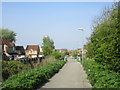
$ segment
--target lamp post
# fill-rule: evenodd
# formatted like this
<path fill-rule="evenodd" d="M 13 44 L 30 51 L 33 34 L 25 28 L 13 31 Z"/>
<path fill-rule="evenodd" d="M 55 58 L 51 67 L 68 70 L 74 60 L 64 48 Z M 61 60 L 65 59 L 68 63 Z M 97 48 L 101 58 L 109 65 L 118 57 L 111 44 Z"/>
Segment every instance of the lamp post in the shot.
<path fill-rule="evenodd" d="M 83 38 L 84 40 L 84 35 L 83 30 L 85 29 L 81 28 L 79 28 L 77 29 L 82 31 L 82 64 L 83 66 L 84 60 L 84 55 L 83 57 L 84 53 L 84 49 L 83 51 L 84 47 L 84 43 L 83 42 L 84 42 Z"/>

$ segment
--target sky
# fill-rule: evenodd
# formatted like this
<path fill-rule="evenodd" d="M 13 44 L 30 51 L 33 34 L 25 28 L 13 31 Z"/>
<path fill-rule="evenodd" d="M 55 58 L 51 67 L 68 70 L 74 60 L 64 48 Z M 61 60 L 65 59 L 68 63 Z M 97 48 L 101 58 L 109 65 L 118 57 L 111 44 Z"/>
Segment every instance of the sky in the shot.
<path fill-rule="evenodd" d="M 82 45 L 87 43 L 87 39 L 86 38 L 90 37 L 90 36 L 92 32 L 91 28 L 93 24 L 93 20 L 100 15 L 104 8 L 106 7 L 110 7 L 112 6 L 112 2 L 3 2 L 2 5 L 2 28 L 6 28 L 12 30 L 16 33 L 17 33 L 16 40 L 16 45 L 24 45 L 22 46 L 31 45 L 42 45 L 42 40 L 44 36 L 49 36 L 54 42 L 55 48 L 59 49 L 60 48 L 64 48 L 72 50 L 77 49 L 82 47 Z M 83 28 L 83 31 L 77 29 L 79 28 Z"/>

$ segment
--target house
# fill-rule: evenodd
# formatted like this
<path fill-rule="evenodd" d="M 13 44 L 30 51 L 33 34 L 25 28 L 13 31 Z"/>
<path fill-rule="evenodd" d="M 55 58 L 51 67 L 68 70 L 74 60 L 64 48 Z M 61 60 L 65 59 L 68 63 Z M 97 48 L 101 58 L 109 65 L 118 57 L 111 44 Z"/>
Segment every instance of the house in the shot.
<path fill-rule="evenodd" d="M 0 43 L 1 41 L 0 45 L 2 45 L 2 51 L 3 59 L 6 59 L 7 57 L 11 60 L 15 59 L 14 58 L 15 50 L 15 44 L 8 41 L 6 39 L 0 38 Z"/>
<path fill-rule="evenodd" d="M 82 54 L 82 48 L 78 48 L 77 51 Z"/>
<path fill-rule="evenodd" d="M 26 57 L 31 58 L 35 58 L 39 56 L 40 50 L 39 45 L 27 45 L 25 53 Z"/>
<path fill-rule="evenodd" d="M 88 46 L 86 45 L 83 46 L 84 52 L 85 55 L 88 51 L 87 50 Z"/>
<path fill-rule="evenodd" d="M 55 51 L 57 51 L 61 53 L 64 53 L 68 51 L 67 49 L 55 49 Z"/>
<path fill-rule="evenodd" d="M 87 45 L 84 45 L 83 48 L 81 48 L 77 49 L 79 53 L 79 56 L 83 57 L 82 56 L 82 51 L 83 49 L 83 54 L 86 54 L 87 52 Z"/>
<path fill-rule="evenodd" d="M 43 51 L 41 46 L 40 49 L 39 57 L 43 57 Z"/>
<path fill-rule="evenodd" d="M 71 50 L 67 50 L 68 53 L 71 53 L 73 51 Z"/>
<path fill-rule="evenodd" d="M 25 51 L 23 46 L 15 46 L 16 58 L 17 59 L 26 57 L 25 56 Z"/>
<path fill-rule="evenodd" d="M 88 49 L 86 48 L 89 46 L 85 45 L 83 47 L 84 49 Z"/>

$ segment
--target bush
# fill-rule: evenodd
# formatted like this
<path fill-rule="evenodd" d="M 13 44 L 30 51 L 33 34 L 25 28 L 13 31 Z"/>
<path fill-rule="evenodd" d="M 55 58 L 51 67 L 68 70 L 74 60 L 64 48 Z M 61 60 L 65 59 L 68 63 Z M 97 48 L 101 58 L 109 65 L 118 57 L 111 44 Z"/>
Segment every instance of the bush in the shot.
<path fill-rule="evenodd" d="M 61 59 L 61 53 L 60 53 L 56 51 L 57 52 L 53 51 L 51 54 L 51 56 L 52 56 L 56 59 Z"/>
<path fill-rule="evenodd" d="M 72 50 L 71 56 L 73 57 L 77 57 L 78 53 L 77 49 L 76 51 L 75 49 L 73 52 Z"/>
<path fill-rule="evenodd" d="M 15 74 L 19 73 L 26 70 L 30 69 L 31 68 L 19 61 L 14 61 L 16 60 L 10 61 L 6 61 L 2 60 L 2 74 L 3 80 L 5 80 L 11 76 Z"/>
<path fill-rule="evenodd" d="M 87 59 L 89 60 L 85 60 L 84 64 L 84 68 L 87 74 L 88 74 L 88 78 L 90 82 L 94 89 L 95 88 L 120 88 L 120 73 L 118 73 L 111 71 L 105 68 L 107 67 L 102 65 L 98 63 L 97 64 L 94 60 L 90 59 Z"/>
<path fill-rule="evenodd" d="M 2 82 L 1 86 L 3 90 L 6 89 L 16 89 L 18 88 L 23 89 L 28 88 L 35 89 L 38 85 L 42 85 L 44 83 L 49 79 L 56 73 L 58 72 L 61 67 L 62 69 L 62 67 L 65 63 L 66 62 L 62 60 L 58 60 L 60 61 L 53 62 L 46 65 L 42 67 L 34 69 L 20 73 L 16 75 L 14 75 L 8 79 L 3 83 Z"/>
<path fill-rule="evenodd" d="M 68 53 L 66 52 L 62 52 L 54 51 L 49 55 L 53 57 L 54 57 L 54 58 L 59 60 L 63 60 L 64 58 Z"/>
<path fill-rule="evenodd" d="M 90 38 L 88 45 L 88 50 L 87 48 L 88 52 L 87 55 L 90 57 L 95 58 L 95 61 L 104 65 L 105 65 L 111 70 L 118 72 L 120 72 L 120 51 L 119 53 L 120 49 L 120 24 L 119 20 L 120 20 L 118 16 L 120 16 L 118 13 L 118 8 L 120 8 L 120 5 L 119 7 L 118 3 L 114 3 L 116 4 L 113 4 L 113 7 L 109 9 L 105 9 L 100 17 L 98 17 L 98 18 L 95 22 L 93 26 L 93 32 Z"/>

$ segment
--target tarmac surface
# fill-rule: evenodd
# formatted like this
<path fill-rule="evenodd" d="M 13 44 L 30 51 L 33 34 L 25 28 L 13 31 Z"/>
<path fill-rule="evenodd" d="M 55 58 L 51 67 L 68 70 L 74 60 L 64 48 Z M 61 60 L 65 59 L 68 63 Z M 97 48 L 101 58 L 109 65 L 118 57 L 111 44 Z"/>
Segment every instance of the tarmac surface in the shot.
<path fill-rule="evenodd" d="M 82 63 L 77 62 L 74 58 L 70 57 L 66 59 L 68 60 L 67 62 L 60 71 L 56 74 L 50 79 L 49 80 L 46 84 L 45 84 L 40 88 L 92 88 L 91 84 L 89 82 L 86 78 L 87 78 L 87 76 L 84 70 L 83 69 L 82 65 L 80 64 Z M 38 88 L 37 90 L 39 90 Z"/>

